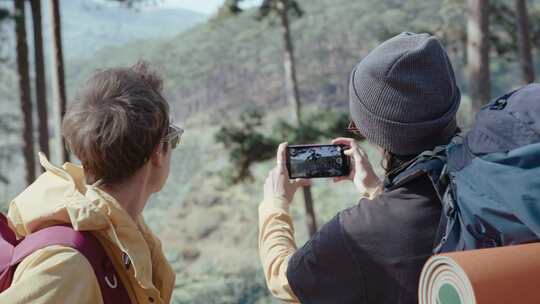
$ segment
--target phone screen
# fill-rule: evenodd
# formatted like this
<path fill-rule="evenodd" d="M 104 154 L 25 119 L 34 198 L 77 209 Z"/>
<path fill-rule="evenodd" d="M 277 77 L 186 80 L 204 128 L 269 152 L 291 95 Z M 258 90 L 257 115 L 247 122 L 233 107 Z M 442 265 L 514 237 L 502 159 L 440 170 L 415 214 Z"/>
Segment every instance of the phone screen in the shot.
<path fill-rule="evenodd" d="M 344 153 L 345 147 L 341 145 L 296 145 L 288 147 L 287 156 L 287 167 L 289 172 L 289 176 L 291 179 L 298 178 L 307 178 L 330 177 L 345 176 L 349 175 L 350 169 L 348 158 Z"/>

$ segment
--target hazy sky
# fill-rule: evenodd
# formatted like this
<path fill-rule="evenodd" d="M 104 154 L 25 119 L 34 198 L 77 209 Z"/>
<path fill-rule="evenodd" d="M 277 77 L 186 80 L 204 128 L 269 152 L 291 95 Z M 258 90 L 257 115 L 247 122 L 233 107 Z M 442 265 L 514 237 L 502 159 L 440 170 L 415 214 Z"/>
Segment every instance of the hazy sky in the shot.
<path fill-rule="evenodd" d="M 166 7 L 176 7 L 189 9 L 194 11 L 201 12 L 205 14 L 211 14 L 216 12 L 218 8 L 225 0 L 159 0 L 159 6 Z M 255 4 L 261 0 L 245 0 L 246 5 Z"/>
<path fill-rule="evenodd" d="M 223 2 L 223 0 L 161 0 L 158 5 L 165 7 L 175 7 L 184 8 L 203 13 L 208 14 L 214 13 L 217 9 Z"/>

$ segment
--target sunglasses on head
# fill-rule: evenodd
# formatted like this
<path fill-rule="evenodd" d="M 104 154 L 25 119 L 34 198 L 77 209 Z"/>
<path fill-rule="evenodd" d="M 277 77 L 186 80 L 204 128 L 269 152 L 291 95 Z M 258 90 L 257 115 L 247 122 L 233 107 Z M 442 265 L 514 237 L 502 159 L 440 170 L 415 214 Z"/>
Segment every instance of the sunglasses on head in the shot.
<path fill-rule="evenodd" d="M 170 143 L 171 149 L 175 149 L 178 145 L 180 143 L 181 135 L 183 134 L 184 130 L 181 128 L 173 124 L 172 123 L 169 127 L 168 131 L 164 138 L 163 138 L 162 142 L 165 142 Z"/>

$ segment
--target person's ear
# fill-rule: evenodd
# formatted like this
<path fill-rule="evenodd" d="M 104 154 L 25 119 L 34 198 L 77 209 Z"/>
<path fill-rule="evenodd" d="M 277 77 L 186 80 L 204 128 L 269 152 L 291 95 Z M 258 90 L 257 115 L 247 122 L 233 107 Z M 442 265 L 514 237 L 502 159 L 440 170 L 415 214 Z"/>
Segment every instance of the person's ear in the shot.
<path fill-rule="evenodd" d="M 164 161 L 165 154 L 166 150 L 164 148 L 165 143 L 159 143 L 153 150 L 151 154 L 150 159 L 151 164 L 157 167 L 161 167 Z"/>

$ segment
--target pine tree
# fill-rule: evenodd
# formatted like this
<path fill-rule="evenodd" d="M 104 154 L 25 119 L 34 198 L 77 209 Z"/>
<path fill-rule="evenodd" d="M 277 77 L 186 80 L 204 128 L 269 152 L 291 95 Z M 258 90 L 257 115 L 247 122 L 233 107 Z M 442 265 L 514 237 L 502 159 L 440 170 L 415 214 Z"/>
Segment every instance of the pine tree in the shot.
<path fill-rule="evenodd" d="M 48 115 L 46 97 L 46 87 L 44 63 L 42 23 L 41 2 L 40 0 L 30 0 L 31 6 L 33 26 L 34 46 L 35 64 L 36 100 L 38 116 L 39 138 L 39 149 L 49 157 L 50 157 L 49 144 Z"/>
<path fill-rule="evenodd" d="M 476 113 L 482 105 L 488 102 L 490 98 L 490 89 L 489 52 L 490 48 L 489 31 L 489 0 L 467 0 L 468 8 L 467 35 L 467 63 L 469 88 L 469 92 L 472 102 L 473 112 Z"/>
<path fill-rule="evenodd" d="M 63 138 L 61 132 L 61 120 L 65 113 L 67 101 L 65 84 L 63 52 L 62 44 L 60 7 L 59 0 L 50 0 L 49 5 L 51 13 L 50 15 L 53 32 L 53 64 L 52 68 L 53 82 L 54 109 L 55 115 L 55 145 L 59 152 L 61 163 L 69 161 L 69 155 Z"/>
<path fill-rule="evenodd" d="M 535 79 L 534 66 L 531 49 L 531 44 L 529 30 L 528 14 L 525 0 L 515 0 L 516 18 L 517 36 L 518 54 L 523 83 L 532 83 Z"/>
<path fill-rule="evenodd" d="M 16 45 L 17 57 L 18 79 L 19 88 L 20 106 L 22 117 L 22 150 L 25 162 L 26 171 L 25 178 L 27 184 L 31 184 L 35 178 L 35 163 L 33 147 L 34 143 L 33 136 L 32 104 L 30 90 L 28 51 L 25 17 L 25 1 L 21 0 L 14 1 L 15 15 L 15 23 Z"/>
<path fill-rule="evenodd" d="M 302 123 L 301 114 L 301 106 L 299 90 L 299 86 L 297 81 L 295 60 L 294 53 L 294 45 L 291 38 L 290 19 L 290 13 L 299 18 L 304 13 L 296 0 L 263 0 L 259 8 L 259 18 L 263 19 L 273 15 L 278 17 L 279 21 L 279 28 L 282 34 L 284 57 L 283 55 L 284 76 L 286 93 L 286 97 L 291 111 L 291 121 L 294 126 L 301 127 Z M 307 218 L 309 235 L 314 235 L 317 229 L 316 217 L 313 205 L 313 201 L 310 187 L 303 187 L 305 206 Z M 234 15 L 243 12 L 239 5 L 243 0 L 227 0 L 220 11 L 221 15 Z"/>

